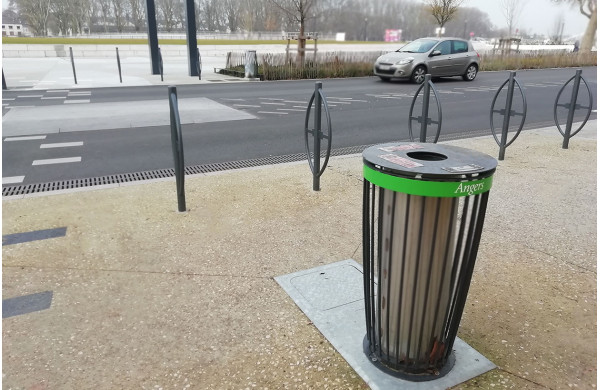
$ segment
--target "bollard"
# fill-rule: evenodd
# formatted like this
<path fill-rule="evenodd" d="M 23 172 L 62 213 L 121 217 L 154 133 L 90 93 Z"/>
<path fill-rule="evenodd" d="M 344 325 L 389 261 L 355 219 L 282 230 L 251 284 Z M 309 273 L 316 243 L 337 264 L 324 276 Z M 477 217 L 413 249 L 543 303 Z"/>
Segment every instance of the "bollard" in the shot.
<path fill-rule="evenodd" d="M 492 180 L 497 164 L 495 159 L 482 153 L 458 147 L 425 143 L 390 143 L 369 147 L 363 153 L 363 284 L 365 301 L 366 333 L 363 343 L 364 352 L 372 363 L 389 374 L 411 381 L 425 381 L 437 379 L 451 371 L 455 359 L 453 347 L 464 308 L 479 246 Z"/>
<path fill-rule="evenodd" d="M 72 66 L 73 73 L 74 79 L 75 84 L 77 84 L 77 80 L 75 66 L 73 54 L 72 47 L 70 47 L 70 55 Z"/>
<path fill-rule="evenodd" d="M 587 122 L 591 113 L 593 104 L 593 96 L 585 78 L 581 77 L 582 69 L 577 69 L 576 74 L 567 81 L 562 87 L 557 95 L 554 106 L 554 118 L 556 126 L 563 137 L 562 149 L 568 149 L 569 140 L 581 130 Z M 577 130 L 573 131 L 572 127 L 575 111 L 579 109 L 587 109 L 586 117 L 581 125 Z M 557 110 L 558 106 L 568 108 L 568 113 L 565 131 L 563 133 L 558 120 Z M 574 83 L 571 96 L 569 103 L 559 104 L 559 99 L 564 89 L 573 79 Z M 583 81 L 584 87 L 587 89 L 589 102 L 589 106 L 583 106 L 577 102 L 581 81 Z"/>
<path fill-rule="evenodd" d="M 490 126 L 494 139 L 500 148 L 499 153 L 499 160 L 504 160 L 506 148 L 512 144 L 519 135 L 525 122 L 527 110 L 527 101 L 522 87 L 516 78 L 516 72 L 513 71 L 509 72 L 509 77 L 499 88 L 494 96 L 490 110 Z M 517 115 L 523 117 L 516 132 L 516 133 L 510 141 L 507 141 L 508 137 L 508 132 L 510 124 L 510 118 Z M 519 113 L 513 110 L 512 106 L 514 95 L 514 90 L 516 84 L 520 92 L 523 104 L 523 112 Z M 506 101 L 504 109 L 494 110 L 495 103 L 501 91 L 505 85 L 508 85 Z M 497 137 L 494 126 L 493 113 L 498 113 L 503 116 L 502 132 L 500 138 Z"/>
<path fill-rule="evenodd" d="M 431 75 L 426 73 L 424 81 L 417 90 L 413 98 L 409 112 L 408 129 L 409 127 L 409 137 L 412 142 L 414 139 L 412 128 L 412 121 L 414 120 L 420 123 L 420 129 L 419 142 L 427 142 L 427 127 L 431 124 L 437 124 L 437 131 L 433 141 L 433 143 L 437 143 L 441 132 L 442 118 L 442 111 L 439 97 L 436 89 L 431 80 Z M 433 92 L 438 110 L 438 121 L 433 121 L 429 116 L 429 111 L 430 93 Z M 423 88 L 423 105 L 421 111 L 421 116 L 414 117 L 413 112 L 415 104 L 421 90 Z"/>
<path fill-rule="evenodd" d="M 185 171 L 181 123 L 178 110 L 177 91 L 176 86 L 168 86 L 168 92 L 170 112 L 171 139 L 174 162 L 174 166 L 176 182 L 178 209 L 179 212 L 186 212 L 185 189 Z"/>
<path fill-rule="evenodd" d="M 158 50 L 159 60 L 159 67 L 161 78 L 161 82 L 164 81 L 163 74 L 163 61 L 160 47 Z"/>
<path fill-rule="evenodd" d="M 315 82 L 315 90 L 309 101 L 305 119 L 305 128 L 304 132 L 305 138 L 305 147 L 307 154 L 309 165 L 313 175 L 313 191 L 320 191 L 320 177 L 326 168 L 331 151 L 331 141 L 332 137 L 331 118 L 328 106 L 327 101 L 322 91 L 322 82 Z M 312 103 L 315 102 L 314 129 L 309 130 L 308 126 Z M 321 166 L 321 139 L 327 139 L 327 148 L 323 165 Z M 321 124 L 322 120 L 322 107 L 324 107 L 327 120 L 327 134 L 323 133 Z M 313 135 L 313 160 L 311 160 L 311 156 L 308 139 L 309 134 Z"/>
<path fill-rule="evenodd" d="M 7 86 L 5 79 L 5 77 L 2 69 L 2 88 L 3 90 L 7 90 L 8 89 Z"/>
<path fill-rule="evenodd" d="M 197 49 L 197 54 L 198 60 L 196 64 L 197 66 L 197 71 L 199 79 L 200 81 L 201 79 L 201 72 L 202 68 L 201 57 L 200 53 L 199 48 L 195 48 Z"/>
<path fill-rule="evenodd" d="M 116 55 L 118 68 L 120 83 L 122 83 L 122 79 L 121 68 L 120 58 L 119 54 L 118 47 L 116 47 Z"/>

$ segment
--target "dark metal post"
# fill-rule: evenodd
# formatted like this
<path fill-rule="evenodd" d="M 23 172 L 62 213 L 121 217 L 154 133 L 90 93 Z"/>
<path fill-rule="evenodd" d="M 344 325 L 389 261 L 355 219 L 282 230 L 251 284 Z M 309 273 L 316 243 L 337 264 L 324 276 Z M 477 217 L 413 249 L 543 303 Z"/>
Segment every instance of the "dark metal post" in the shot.
<path fill-rule="evenodd" d="M 321 171 L 320 162 L 320 143 L 322 134 L 321 127 L 321 98 L 320 91 L 322 87 L 322 82 L 316 82 L 315 87 L 315 106 L 314 129 L 314 147 L 313 151 L 314 155 L 313 186 L 313 191 L 320 191 L 320 169 Z"/>
<path fill-rule="evenodd" d="M 177 91 L 175 86 L 168 86 L 168 93 L 170 112 L 171 138 L 172 148 L 173 153 L 178 205 L 178 212 L 186 212 L 185 191 L 184 183 L 185 179 L 185 169 L 184 162 L 183 145 L 181 129 L 181 123 L 178 110 L 177 97 Z"/>
<path fill-rule="evenodd" d="M 2 88 L 3 90 L 7 90 L 8 89 L 7 86 L 5 79 L 5 77 L 2 69 Z"/>
<path fill-rule="evenodd" d="M 195 4 L 194 0 L 185 0 L 186 6 L 186 35 L 188 51 L 188 70 L 190 76 L 198 76 L 198 69 L 197 44 L 196 25 L 195 12 Z"/>
<path fill-rule="evenodd" d="M 430 86 L 429 82 L 431 81 L 431 75 L 426 73 L 424 81 L 423 96 L 423 101 L 421 121 L 420 142 L 426 142 L 427 130 L 429 115 L 428 111 L 429 111 Z"/>
<path fill-rule="evenodd" d="M 72 64 L 73 73 L 74 79 L 75 84 L 77 84 L 77 80 L 75 66 L 73 54 L 72 47 L 70 47 L 70 56 Z"/>
<path fill-rule="evenodd" d="M 119 54 L 118 47 L 116 47 L 116 55 L 118 68 L 119 74 L 120 83 L 122 83 L 122 78 L 121 67 L 120 58 Z"/>
<path fill-rule="evenodd" d="M 199 80 L 201 80 L 201 68 L 202 66 L 200 53 L 199 48 L 196 48 L 197 52 L 197 68 Z"/>
<path fill-rule="evenodd" d="M 151 74 L 155 75 L 160 73 L 159 66 L 159 53 L 157 31 L 156 13 L 155 4 L 154 0 L 146 0 L 146 11 L 148 31 L 148 41 L 150 54 L 151 66 Z"/>
<path fill-rule="evenodd" d="M 164 81 L 163 76 L 163 61 L 161 51 L 159 47 L 158 51 L 159 63 L 159 68 L 161 79 L 161 81 Z"/>
<path fill-rule="evenodd" d="M 516 72 L 512 71 L 510 73 L 508 86 L 507 93 L 507 97 L 505 106 L 503 123 L 500 146 L 499 160 L 504 160 L 506 146 L 509 126 L 510 122 L 510 115 L 512 107 L 512 103 L 514 91 L 514 83 L 515 85 L 514 77 L 516 76 Z"/>
<path fill-rule="evenodd" d="M 581 79 L 582 70 L 577 68 L 576 72 L 569 108 L 563 143 L 562 148 L 564 149 L 568 149 L 569 139 L 570 141 L 572 127 L 576 105 Z"/>

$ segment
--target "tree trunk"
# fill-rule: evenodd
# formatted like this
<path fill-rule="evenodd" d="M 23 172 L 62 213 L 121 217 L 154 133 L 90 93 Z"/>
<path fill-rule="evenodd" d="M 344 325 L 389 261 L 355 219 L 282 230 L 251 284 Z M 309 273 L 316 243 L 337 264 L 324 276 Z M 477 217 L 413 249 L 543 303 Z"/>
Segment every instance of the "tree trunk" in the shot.
<path fill-rule="evenodd" d="M 580 50 L 583 52 L 590 52 L 593 46 L 597 28 L 597 12 L 595 8 L 592 13 L 586 29 L 584 34 L 582 38 L 581 46 Z"/>
<path fill-rule="evenodd" d="M 306 42 L 305 35 L 304 29 L 305 31 L 304 20 L 305 19 L 301 19 L 300 26 L 300 30 L 298 40 L 298 52 L 297 63 L 299 67 L 303 67 L 304 65 L 305 53 Z"/>

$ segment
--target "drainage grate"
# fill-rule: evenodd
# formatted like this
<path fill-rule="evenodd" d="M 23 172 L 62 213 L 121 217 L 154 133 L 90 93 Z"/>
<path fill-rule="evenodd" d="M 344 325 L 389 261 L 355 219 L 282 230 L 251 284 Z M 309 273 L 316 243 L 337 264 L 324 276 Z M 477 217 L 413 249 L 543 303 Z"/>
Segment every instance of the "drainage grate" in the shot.
<path fill-rule="evenodd" d="M 2 196 L 15 196 L 35 193 L 56 191 L 105 185 L 132 182 L 137 182 L 156 179 L 174 177 L 174 168 L 149 171 L 110 175 L 90 178 L 66 180 L 42 183 L 2 187 Z M 190 166 L 185 167 L 185 173 L 188 175 L 214 172 L 269 165 L 273 165 L 292 162 L 301 161 L 306 159 L 306 153 L 298 153 L 289 155 L 277 156 L 245 160 Z M 339 156 L 360 153 L 365 149 L 372 145 L 362 145 L 346 148 L 332 149 L 331 156 Z"/>

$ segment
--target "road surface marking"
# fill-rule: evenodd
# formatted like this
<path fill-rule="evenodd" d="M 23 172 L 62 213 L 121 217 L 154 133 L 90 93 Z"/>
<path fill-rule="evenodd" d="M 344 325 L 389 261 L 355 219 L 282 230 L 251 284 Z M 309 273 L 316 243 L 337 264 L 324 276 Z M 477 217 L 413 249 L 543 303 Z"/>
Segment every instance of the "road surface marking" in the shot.
<path fill-rule="evenodd" d="M 262 111 L 258 111 L 259 114 L 272 114 L 285 115 L 289 113 L 286 112 L 274 112 Z"/>
<path fill-rule="evenodd" d="M 351 102 L 339 101 L 332 101 L 328 100 L 328 103 L 341 104 L 351 104 Z"/>
<path fill-rule="evenodd" d="M 281 108 L 277 110 L 284 111 L 290 111 L 305 112 L 305 110 L 303 109 L 291 109 L 285 108 Z"/>
<path fill-rule="evenodd" d="M 76 96 L 91 95 L 91 92 L 89 91 L 83 91 L 81 92 L 68 92 L 68 96 Z"/>
<path fill-rule="evenodd" d="M 262 106 L 256 105 L 251 105 L 237 104 L 233 104 L 234 107 L 248 107 L 259 108 Z"/>
<path fill-rule="evenodd" d="M 46 135 L 43 135 L 39 136 L 27 136 L 15 137 L 5 138 L 5 142 L 13 141 L 17 141 L 34 140 L 46 139 Z"/>
<path fill-rule="evenodd" d="M 65 100 L 64 103 L 67 104 L 87 103 L 90 103 L 90 99 L 83 99 L 77 100 L 73 99 L 71 100 Z"/>
<path fill-rule="evenodd" d="M 25 177 L 26 176 L 15 176 L 11 177 L 3 177 L 2 180 L 2 184 L 11 184 L 22 183 Z"/>
<path fill-rule="evenodd" d="M 41 149 L 50 148 L 72 147 L 77 146 L 82 146 L 84 142 L 80 141 L 78 142 L 56 143 L 46 144 L 41 144 L 40 147 Z"/>
<path fill-rule="evenodd" d="M 34 166 L 41 165 L 60 164 L 64 163 L 81 162 L 81 157 L 69 157 L 67 158 L 48 159 L 40 160 L 34 160 L 32 164 Z"/>
<path fill-rule="evenodd" d="M 66 99 L 66 97 L 64 96 L 57 96 L 53 97 L 44 97 L 40 98 L 43 100 L 56 99 Z"/>
<path fill-rule="evenodd" d="M 45 92 L 50 93 L 63 93 L 67 92 L 68 94 L 69 90 L 60 90 L 56 89 L 58 90 L 49 90 Z"/>
<path fill-rule="evenodd" d="M 20 98 L 39 98 L 43 96 L 44 95 L 20 95 L 16 97 Z"/>
<path fill-rule="evenodd" d="M 263 102 L 260 104 L 269 105 L 273 105 L 284 106 L 287 104 L 283 103 L 267 102 Z"/>
<path fill-rule="evenodd" d="M 285 103 L 295 103 L 306 104 L 309 102 L 305 101 L 298 101 L 284 100 Z"/>
<path fill-rule="evenodd" d="M 245 99 L 237 98 L 221 98 L 221 100 L 234 101 L 245 101 Z"/>
<path fill-rule="evenodd" d="M 276 98 L 260 98 L 258 99 L 265 100 L 280 101 L 284 101 L 284 99 Z"/>
<path fill-rule="evenodd" d="M 354 98 L 342 97 L 337 97 L 329 96 L 330 99 L 334 99 L 347 100 L 351 100 Z"/>
<path fill-rule="evenodd" d="M 16 99 L 14 98 L 2 98 L 2 101 L 13 101 Z"/>

